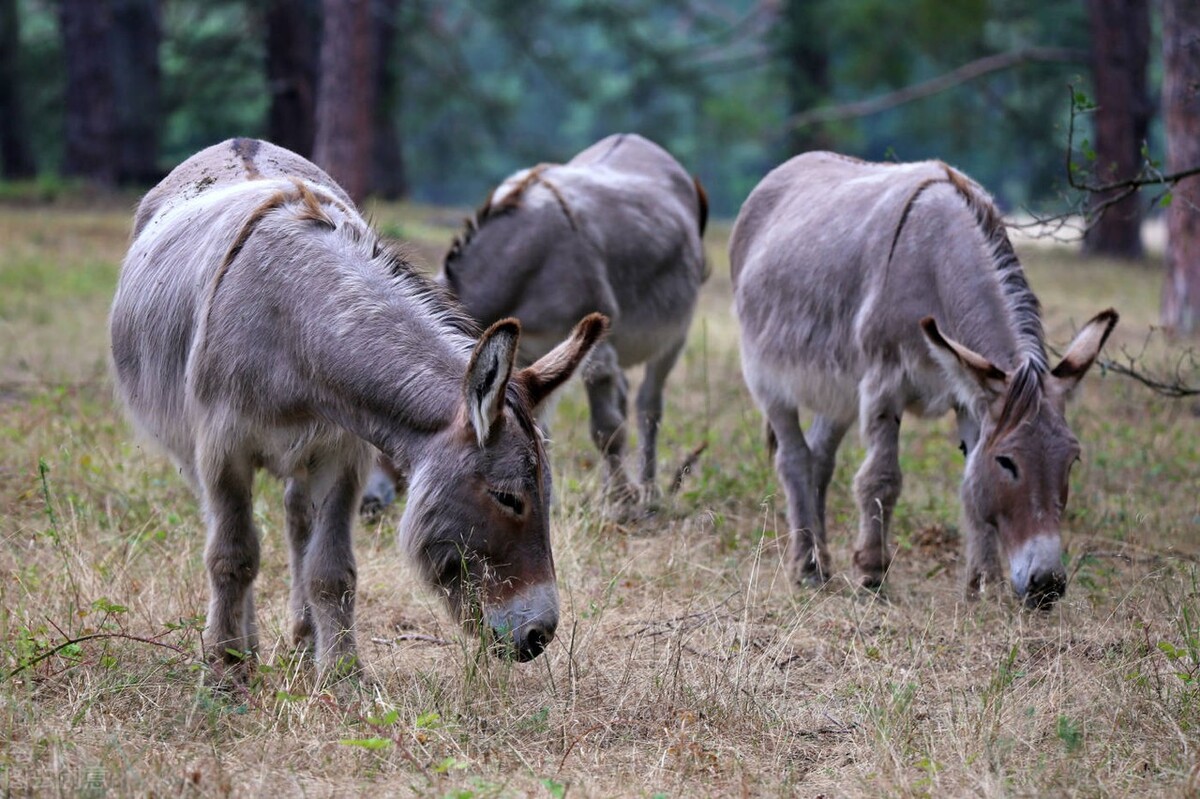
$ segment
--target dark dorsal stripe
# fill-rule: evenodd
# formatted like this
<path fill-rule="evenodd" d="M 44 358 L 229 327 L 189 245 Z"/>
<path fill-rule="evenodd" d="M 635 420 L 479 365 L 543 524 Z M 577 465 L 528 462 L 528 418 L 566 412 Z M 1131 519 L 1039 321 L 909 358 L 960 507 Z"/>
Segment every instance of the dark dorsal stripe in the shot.
<path fill-rule="evenodd" d="M 1040 313 L 1040 303 L 1030 288 L 1007 233 L 1005 224 L 994 204 L 970 179 L 948 165 L 939 163 L 946 175 L 927 179 L 918 184 L 906 201 L 894 232 L 888 259 L 889 265 L 909 214 L 922 193 L 931 186 L 943 184 L 951 186 L 962 199 L 975 218 L 978 227 L 984 235 L 999 285 L 1010 311 L 1011 319 L 1017 337 L 1020 360 L 1029 360 L 1040 374 L 1048 369 L 1045 352 L 1044 333 Z"/>
<path fill-rule="evenodd" d="M 623 143 L 628 134 L 622 133 L 617 135 L 615 139 L 608 149 L 597 161 L 597 163 L 601 163 L 611 156 Z"/>
<path fill-rule="evenodd" d="M 450 262 L 457 258 L 473 239 L 478 230 L 488 221 L 518 209 L 527 190 L 535 184 L 543 185 L 553 196 L 572 230 L 578 232 L 578 223 L 575 215 L 558 186 L 543 175 L 546 170 L 559 164 L 541 163 L 529 169 L 528 173 L 497 203 L 492 203 L 491 198 L 495 191 L 489 193 L 488 198 L 472 217 L 465 217 L 462 231 L 455 238 L 443 261 L 443 266 L 448 266 Z"/>
<path fill-rule="evenodd" d="M 255 162 L 261 143 L 258 139 L 242 138 L 235 138 L 231 144 L 234 153 L 241 161 L 248 180 L 260 179 L 262 176 Z"/>

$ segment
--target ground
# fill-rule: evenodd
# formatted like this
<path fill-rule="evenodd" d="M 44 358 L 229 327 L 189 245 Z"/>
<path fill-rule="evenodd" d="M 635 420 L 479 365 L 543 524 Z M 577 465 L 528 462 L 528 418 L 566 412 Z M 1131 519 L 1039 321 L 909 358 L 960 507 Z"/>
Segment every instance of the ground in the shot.
<path fill-rule="evenodd" d="M 599 463 L 589 442 L 582 391 L 571 386 L 554 422 L 554 547 L 564 612 L 557 639 L 537 661 L 516 665 L 481 656 L 416 580 L 394 542 L 399 509 L 355 532 L 360 575 L 359 636 L 375 685 L 351 691 L 323 691 L 286 636 L 287 575 L 280 486 L 263 477 L 254 504 L 264 536 L 264 566 L 257 582 L 263 663 L 250 689 L 229 696 L 203 688 L 198 652 L 207 592 L 202 561 L 203 532 L 195 500 L 169 462 L 137 439 L 114 402 L 106 366 L 106 313 L 130 226 L 132 201 L 97 205 L 7 201 L 0 210 L 0 788 L 6 795 L 551 796 L 1187 795 L 1200 791 L 1200 603 L 1196 562 L 1200 549 L 1200 410 L 1193 401 L 1164 399 L 1118 374 L 1090 374 L 1068 416 L 1085 452 L 1074 473 L 1064 536 L 1070 588 L 1050 612 L 1028 612 L 1004 593 L 970 602 L 960 593 L 957 482 L 963 469 L 951 421 L 905 421 L 901 455 L 906 487 L 895 521 L 896 559 L 885 596 L 862 595 L 848 585 L 854 517 L 849 485 L 863 453 L 852 435 L 843 449 L 829 500 L 834 580 L 823 592 L 795 591 L 781 566 L 783 502 L 762 441 L 761 422 L 740 379 L 725 246 L 729 225 L 715 224 L 707 240 L 714 268 L 685 354 L 669 384 L 662 447 L 664 473 L 702 441 L 710 445 L 680 491 L 651 521 L 620 525 L 599 512 Z M 1169 369 L 1174 352 L 1153 332 L 1161 278 L 1155 266 L 1084 262 L 1069 249 L 1020 245 L 1031 283 L 1045 304 L 1049 342 L 1061 348 L 1092 313 L 1115 304 L 1123 318 L 1106 352 L 1139 352 L 1145 369 Z M 388 205 L 373 209 L 382 231 L 411 241 L 417 257 L 433 266 L 452 238 L 458 216 L 443 209 Z"/>

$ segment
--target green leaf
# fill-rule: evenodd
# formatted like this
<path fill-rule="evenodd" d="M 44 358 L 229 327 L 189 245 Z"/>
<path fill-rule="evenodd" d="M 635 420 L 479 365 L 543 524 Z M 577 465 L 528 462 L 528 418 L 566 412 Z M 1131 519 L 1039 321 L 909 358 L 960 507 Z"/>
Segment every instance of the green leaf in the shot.
<path fill-rule="evenodd" d="M 347 739 L 342 739 L 338 742 L 342 745 L 357 747 L 370 750 L 380 750 L 385 749 L 393 745 L 392 741 L 388 739 L 377 737 L 369 737 L 371 738 Z"/>
<path fill-rule="evenodd" d="M 550 778 L 546 778 L 541 781 L 543 785 L 554 799 L 564 799 L 567 788 L 566 784 L 558 782 Z"/>
<path fill-rule="evenodd" d="M 1073 752 L 1079 748 L 1083 740 L 1083 735 L 1074 722 L 1066 716 L 1060 715 L 1057 720 L 1056 729 L 1057 735 L 1063 742 L 1068 752 Z"/>
<path fill-rule="evenodd" d="M 415 724 L 418 729 L 435 729 L 441 726 L 440 719 L 440 714 L 431 711 L 420 715 L 416 719 Z"/>
<path fill-rule="evenodd" d="M 125 613 L 129 610 L 126 606 L 114 603 L 103 597 L 94 601 L 91 606 L 95 610 L 111 614 L 118 614 Z"/>
<path fill-rule="evenodd" d="M 444 774 L 452 770 L 462 770 L 468 768 L 468 764 L 457 761 L 454 757 L 447 757 L 433 766 L 433 770 L 437 773 Z"/>
<path fill-rule="evenodd" d="M 1172 192 L 1166 192 L 1161 198 L 1158 203 L 1159 207 L 1165 208 L 1171 205 L 1173 198 Z"/>

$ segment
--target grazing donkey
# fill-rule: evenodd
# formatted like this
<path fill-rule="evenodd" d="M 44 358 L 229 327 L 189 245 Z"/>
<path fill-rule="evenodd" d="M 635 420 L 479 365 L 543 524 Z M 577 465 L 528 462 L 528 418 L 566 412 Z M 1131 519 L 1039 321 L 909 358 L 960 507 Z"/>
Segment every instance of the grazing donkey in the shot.
<path fill-rule="evenodd" d="M 730 250 L 745 379 L 766 419 L 777 470 L 786 493 L 791 532 L 788 557 L 794 581 L 819 584 L 830 576 L 825 537 L 825 500 L 839 443 L 856 416 L 868 454 L 854 481 L 861 521 L 853 560 L 863 586 L 878 587 L 890 566 L 887 532 L 901 484 L 897 439 L 904 410 L 934 417 L 954 408 L 967 460 L 961 494 L 965 517 L 968 587 L 980 590 L 1000 578 L 999 546 L 1007 553 L 1014 590 L 1032 606 L 1055 601 L 1066 589 L 1059 530 L 1067 495 L 1069 470 L 1081 451 L 1064 418 L 1065 401 L 1091 365 L 1119 317 L 1108 309 L 1084 325 L 1057 367 L 1047 365 L 1039 307 L 991 199 L 977 184 L 943 163 L 875 164 L 817 151 L 793 158 L 767 175 L 746 200 L 732 231 Z M 816 414 L 806 434 L 798 423 L 801 406 Z"/>
<path fill-rule="evenodd" d="M 322 674 L 340 674 L 357 668 L 353 624 L 356 578 L 350 528 L 376 447 L 411 475 L 410 501 L 400 524 L 400 539 L 428 582 L 443 592 L 451 609 L 470 627 L 481 620 L 491 629 L 497 647 L 525 661 L 538 655 L 555 634 L 558 602 L 548 523 L 551 477 L 534 415 L 553 389 L 566 382 L 605 330 L 605 320 L 597 314 L 584 319 L 566 341 L 528 368 L 513 370 L 520 330 L 516 320 L 497 321 L 476 341 L 472 323 L 443 291 L 382 244 L 329 176 L 299 156 L 265 142 L 236 139 L 206 149 L 180 165 L 144 198 L 137 211 L 132 244 L 124 262 L 110 320 L 113 360 L 118 389 L 137 423 L 171 453 L 202 499 L 209 529 L 205 554 L 211 593 L 204 647 L 217 672 L 243 676 L 242 659 L 257 646 L 252 583 L 259 569 L 259 544 L 251 502 L 252 476 L 261 467 L 286 480 L 286 526 L 290 546 L 292 631 L 297 643 L 313 645 Z"/>
<path fill-rule="evenodd" d="M 521 360 L 528 363 L 544 355 L 581 315 L 599 311 L 611 320 L 611 335 L 596 347 L 582 372 L 590 407 L 592 440 L 604 455 L 609 496 L 628 502 L 638 495 L 621 462 L 626 439 L 627 381 L 622 369 L 644 362 L 645 374 L 636 399 L 641 457 L 642 494 L 649 500 L 655 495 L 656 445 L 664 384 L 684 345 L 700 287 L 707 274 L 701 238 L 706 223 L 707 199 L 701 185 L 663 148 L 633 133 L 609 136 L 584 150 L 564 165 L 543 164 L 513 174 L 493 192 L 449 250 L 439 280 L 459 298 L 470 315 L 484 325 L 509 316 L 522 323 Z"/>

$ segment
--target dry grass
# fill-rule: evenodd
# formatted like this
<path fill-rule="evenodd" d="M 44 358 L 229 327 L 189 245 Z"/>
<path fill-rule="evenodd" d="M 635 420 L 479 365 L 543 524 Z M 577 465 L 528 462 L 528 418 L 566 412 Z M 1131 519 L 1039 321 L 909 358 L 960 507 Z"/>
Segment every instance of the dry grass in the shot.
<path fill-rule="evenodd" d="M 256 502 L 266 558 L 258 586 L 264 652 L 259 682 L 240 696 L 213 695 L 200 686 L 197 630 L 205 605 L 201 526 L 195 502 L 164 460 L 138 446 L 112 401 L 105 371 L 105 314 L 128 230 L 128 210 L 0 209 L 0 680 L 0 790 L 17 795 L 329 795 L 542 796 L 1184 794 L 1195 793 L 1200 696 L 1200 600 L 1197 583 L 1199 423 L 1192 404 L 1159 399 L 1122 378 L 1093 376 L 1071 414 L 1086 456 L 1075 472 L 1066 539 L 1073 579 L 1066 600 L 1049 613 L 1027 613 L 1005 598 L 968 603 L 959 597 L 956 483 L 962 467 L 948 423 L 906 423 L 903 446 L 906 492 L 897 515 L 895 570 L 886 600 L 857 595 L 841 581 L 821 593 L 794 593 L 779 566 L 782 505 L 761 443 L 760 422 L 740 381 L 721 229 L 710 240 L 715 269 L 685 358 L 670 384 L 663 460 L 676 460 L 703 439 L 711 446 L 675 503 L 646 525 L 618 527 L 597 513 L 597 472 L 580 391 L 568 391 L 555 427 L 556 554 L 564 611 L 558 639 L 545 656 L 522 666 L 480 658 L 413 579 L 392 541 L 397 512 L 359 531 L 360 639 L 378 685 L 368 692 L 321 693 L 285 644 L 286 570 L 279 486 L 263 479 Z M 1040 249 L 1027 253 L 1028 271 L 1046 306 L 1051 339 L 1060 345 L 1093 311 L 1113 303 L 1124 313 L 1116 342 L 1139 346 L 1157 310 L 1159 275 Z M 375 212 L 383 228 L 415 238 L 417 251 L 431 260 L 451 235 L 443 210 L 382 207 Z M 851 440 L 842 455 L 830 501 L 834 566 L 846 573 L 854 514 L 847 488 L 862 453 Z M 1147 354 L 1151 367 L 1165 355 L 1157 342 Z"/>

